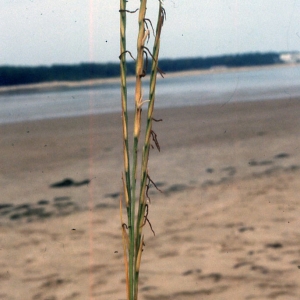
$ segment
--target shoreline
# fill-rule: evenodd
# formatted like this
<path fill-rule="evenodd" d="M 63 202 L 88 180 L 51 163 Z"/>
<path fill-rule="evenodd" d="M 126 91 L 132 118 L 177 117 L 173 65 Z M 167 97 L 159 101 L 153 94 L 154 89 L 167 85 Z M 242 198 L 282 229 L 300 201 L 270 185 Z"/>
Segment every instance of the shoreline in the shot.
<path fill-rule="evenodd" d="M 300 101 L 300 97 L 295 97 L 291 98 L 266 99 L 256 100 L 252 100 L 224 103 L 210 103 L 191 105 L 187 105 L 171 107 L 161 107 L 155 108 L 155 112 L 164 112 L 170 110 L 177 111 L 191 109 L 201 110 L 201 106 L 205 110 L 210 107 L 211 109 L 218 108 L 229 105 L 238 106 L 246 104 L 250 105 L 264 105 L 262 104 L 271 105 L 277 105 L 278 103 L 298 101 Z M 102 116 L 105 120 L 109 116 L 115 117 L 121 115 L 121 107 L 119 111 L 101 112 L 86 114 L 80 114 L 64 116 L 46 117 L 40 117 L 29 119 L 16 120 L 14 121 L 0 122 L 0 128 L 3 126 L 11 126 L 15 124 L 24 124 L 22 125 L 30 124 L 34 124 L 38 122 L 45 123 L 65 120 L 66 121 L 78 120 L 91 118 L 96 119 L 100 118 Z M 129 114 L 131 114 L 135 111 L 131 110 L 128 110 Z M 190 73 L 186 75 L 187 77 Z"/>
<path fill-rule="evenodd" d="M 76 89 L 89 88 L 93 88 L 101 86 L 107 84 L 118 84 L 120 81 L 119 77 L 115 77 L 109 78 L 94 79 L 78 81 L 57 81 L 40 83 L 32 84 L 25 84 L 9 86 L 0 87 L 0 97 L 6 95 L 26 93 L 37 93 L 53 91 L 59 91 Z M 260 66 L 243 67 L 237 68 L 239 67 L 230 68 L 221 66 L 203 70 L 194 70 L 174 72 L 166 73 L 164 77 L 167 78 L 183 77 L 204 74 L 202 75 L 211 74 L 227 73 L 236 72 L 240 72 L 275 68 L 296 67 L 300 64 L 272 64 L 274 65 Z M 135 76 L 130 76 L 126 79 L 129 84 L 135 81 Z M 159 73 L 158 75 L 159 80 L 161 80 Z M 144 78 L 147 80 L 148 78 Z"/>

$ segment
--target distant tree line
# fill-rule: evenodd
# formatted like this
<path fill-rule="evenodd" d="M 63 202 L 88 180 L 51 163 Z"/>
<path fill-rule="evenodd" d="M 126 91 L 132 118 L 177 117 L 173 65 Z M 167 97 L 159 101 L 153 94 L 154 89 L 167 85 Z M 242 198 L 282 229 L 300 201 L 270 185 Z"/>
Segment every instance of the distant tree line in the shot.
<path fill-rule="evenodd" d="M 56 81 L 75 81 L 91 79 L 115 77 L 119 76 L 120 68 L 118 63 L 103 63 L 99 64 L 93 63 L 82 63 L 77 65 L 63 65 L 41 66 L 34 67 L 20 66 L 0 66 L 0 86 L 4 86 L 36 83 Z M 233 55 L 225 55 L 209 57 L 188 58 L 174 59 L 161 59 L 159 62 L 159 68 L 165 72 L 176 72 L 181 71 L 207 69 L 218 66 L 231 67 L 256 66 L 280 63 L 280 53 L 269 52 L 267 53 L 249 53 Z M 129 75 L 135 75 L 135 67 L 134 62 L 128 59 L 127 71 Z M 151 61 L 149 61 L 149 70 Z"/>
<path fill-rule="evenodd" d="M 172 60 L 168 59 L 160 60 L 159 65 L 160 68 L 165 71 L 174 72 L 187 70 L 208 69 L 215 67 L 222 66 L 230 68 L 231 67 L 257 66 L 264 65 L 269 65 L 281 62 L 280 61 L 280 53 L 273 53 L 251 53 L 232 55 L 226 55 L 210 57 L 202 58 L 203 57 L 195 58 L 187 58 Z"/>

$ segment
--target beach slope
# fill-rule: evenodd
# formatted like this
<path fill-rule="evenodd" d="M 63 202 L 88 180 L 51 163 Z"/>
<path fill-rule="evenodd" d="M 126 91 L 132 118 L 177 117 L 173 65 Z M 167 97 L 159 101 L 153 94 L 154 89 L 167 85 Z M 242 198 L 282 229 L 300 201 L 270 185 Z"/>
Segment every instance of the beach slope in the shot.
<path fill-rule="evenodd" d="M 148 300 L 231 299 L 300 299 L 299 215 L 300 205 L 298 194 L 300 183 L 300 103 L 299 99 L 278 100 L 164 109 L 155 111 L 155 118 L 164 120 L 153 125 L 162 150 L 151 149 L 149 173 L 163 194 L 152 187 L 149 194 L 151 202 L 148 216 L 156 236 L 145 224 L 145 243 L 140 274 L 140 299 Z M 1 189 L 0 220 L 0 298 L 6 300 L 52 300 L 91 299 L 120 300 L 126 299 L 119 211 L 122 165 L 121 114 L 107 114 L 81 117 L 37 121 L 0 125 L 1 137 L 0 157 L 1 163 L 0 179 Z"/>

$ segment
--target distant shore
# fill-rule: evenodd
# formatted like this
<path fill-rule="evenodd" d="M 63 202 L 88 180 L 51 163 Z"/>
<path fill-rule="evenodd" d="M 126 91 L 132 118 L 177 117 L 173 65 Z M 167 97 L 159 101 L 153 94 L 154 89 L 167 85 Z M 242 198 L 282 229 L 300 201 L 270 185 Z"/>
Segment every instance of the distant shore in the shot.
<path fill-rule="evenodd" d="M 94 79 L 78 81 L 56 81 L 31 84 L 18 85 L 6 86 L 0 87 L 0 95 L 10 94 L 29 93 L 40 92 L 53 91 L 74 89 L 83 88 L 88 88 L 100 86 L 106 84 L 116 84 L 120 81 L 119 77 L 108 78 Z M 209 68 L 211 69 L 192 70 L 175 72 L 171 72 L 164 75 L 165 78 L 179 77 L 197 75 L 204 74 L 221 73 L 234 72 L 255 70 L 262 69 L 278 68 L 282 68 L 294 66 L 298 66 L 300 64 L 272 64 L 274 65 L 256 66 L 235 68 L 222 67 L 224 66 Z M 130 76 L 127 78 L 127 82 L 134 82 L 135 78 L 134 76 Z M 160 78 L 160 75 L 157 76 Z"/>

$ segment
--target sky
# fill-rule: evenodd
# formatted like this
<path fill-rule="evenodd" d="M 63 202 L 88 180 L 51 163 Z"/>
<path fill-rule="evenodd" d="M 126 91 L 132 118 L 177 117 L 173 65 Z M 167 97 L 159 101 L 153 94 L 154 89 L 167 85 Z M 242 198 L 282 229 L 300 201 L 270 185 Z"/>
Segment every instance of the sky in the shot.
<path fill-rule="evenodd" d="M 0 0 L 1 9 L 0 28 L 0 65 L 30 65 L 75 64 L 86 62 L 117 62 L 119 54 L 119 0 Z M 300 51 L 300 0 L 163 0 L 167 16 L 162 35 L 160 58 L 203 57 L 226 54 L 233 54 L 249 52 L 286 51 Z M 127 14 L 128 23 L 127 28 L 128 39 L 127 48 L 135 55 L 138 14 Z M 148 0 L 147 16 L 156 25 L 158 0 Z M 134 11 L 139 5 L 140 0 L 128 0 L 127 8 Z"/>

